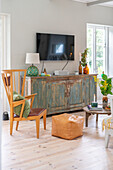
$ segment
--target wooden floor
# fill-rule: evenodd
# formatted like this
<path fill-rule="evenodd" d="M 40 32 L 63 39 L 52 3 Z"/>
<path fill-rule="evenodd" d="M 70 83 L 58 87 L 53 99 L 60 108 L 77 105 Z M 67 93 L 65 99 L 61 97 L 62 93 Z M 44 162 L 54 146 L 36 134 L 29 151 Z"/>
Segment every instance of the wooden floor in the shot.
<path fill-rule="evenodd" d="M 99 123 L 98 128 L 96 128 L 95 121 L 95 116 L 91 116 L 89 122 L 89 127 L 84 129 L 84 133 L 83 137 L 78 138 L 74 140 L 66 140 L 54 137 L 51 136 L 51 117 L 47 117 L 47 129 L 45 132 L 43 129 L 43 123 L 41 119 L 40 139 L 36 139 L 36 134 L 35 121 L 21 122 L 20 121 L 19 130 L 17 133 L 14 128 L 13 137 L 9 135 L 9 121 L 3 121 L 3 127 L 2 150 L 2 169 L 5 170 L 53 170 L 51 169 L 60 170 L 74 170 L 72 169 L 81 170 L 113 170 L 113 138 L 110 139 L 109 148 L 105 150 L 104 135 L 104 131 L 103 133 L 101 125 L 102 119 L 106 116 L 99 116 Z M 84 112 L 78 113 L 84 116 Z M 14 123 L 14 127 L 17 125 Z"/>

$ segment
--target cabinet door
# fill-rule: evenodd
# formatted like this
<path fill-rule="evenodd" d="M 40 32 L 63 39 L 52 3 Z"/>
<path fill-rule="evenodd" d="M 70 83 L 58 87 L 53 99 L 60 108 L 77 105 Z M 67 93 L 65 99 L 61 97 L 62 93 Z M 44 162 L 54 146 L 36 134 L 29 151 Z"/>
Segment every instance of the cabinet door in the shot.
<path fill-rule="evenodd" d="M 96 84 L 94 80 L 94 79 L 93 75 L 91 78 L 90 76 L 90 104 L 93 100 L 94 102 L 94 93 L 96 96 L 96 100 L 97 98 L 97 89 Z"/>
<path fill-rule="evenodd" d="M 64 110 L 65 109 L 67 105 L 66 90 L 66 81 L 57 81 L 53 82 L 48 82 L 47 85 L 47 104 L 48 112 L 50 113 L 54 113 L 60 111 L 60 112 Z"/>
<path fill-rule="evenodd" d="M 84 89 L 83 87 L 84 90 L 83 99 L 85 102 L 85 106 L 89 104 L 90 104 L 90 81 L 89 76 L 88 78 L 84 78 Z"/>
<path fill-rule="evenodd" d="M 33 108 L 46 108 L 46 97 L 47 93 L 46 86 L 46 81 L 41 79 L 32 79 L 31 82 L 31 94 L 37 93 L 37 95 L 35 97 L 33 104 Z"/>
<path fill-rule="evenodd" d="M 83 102 L 84 102 L 83 99 L 83 94 L 82 96 L 83 92 L 83 80 L 81 79 L 77 80 L 69 80 L 68 82 L 67 89 L 69 89 L 68 103 L 68 107 L 72 108 L 75 107 L 80 107 L 84 105 Z M 67 94 L 68 96 L 68 93 Z"/>

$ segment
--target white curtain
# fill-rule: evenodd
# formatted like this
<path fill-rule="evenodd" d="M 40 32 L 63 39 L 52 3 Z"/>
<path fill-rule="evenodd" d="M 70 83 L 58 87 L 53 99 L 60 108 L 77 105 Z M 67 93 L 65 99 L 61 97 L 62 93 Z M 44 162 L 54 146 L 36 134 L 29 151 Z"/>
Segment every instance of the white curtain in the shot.
<path fill-rule="evenodd" d="M 11 63 L 10 50 L 10 15 L 8 14 L 0 14 L 0 63 L 1 67 L 0 65 L 1 70 L 8 69 L 12 68 L 11 67 Z M 4 88 L 3 83 L 1 79 L 1 73 L 0 76 L 0 85 L 2 106 L 2 110 L 5 111 L 9 111 L 9 106 L 8 106 L 6 94 Z"/>

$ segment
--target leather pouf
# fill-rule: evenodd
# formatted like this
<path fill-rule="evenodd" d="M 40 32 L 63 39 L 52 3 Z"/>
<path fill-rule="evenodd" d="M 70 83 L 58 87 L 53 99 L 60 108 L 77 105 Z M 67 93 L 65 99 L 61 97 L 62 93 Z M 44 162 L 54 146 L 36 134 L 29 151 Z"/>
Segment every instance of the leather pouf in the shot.
<path fill-rule="evenodd" d="M 60 137 L 66 139 L 70 139 L 70 140 L 83 135 L 83 128 L 84 122 L 84 118 L 80 116 L 77 116 L 70 114 L 65 113 L 60 115 L 54 116 L 52 116 L 52 136 L 55 136 Z"/>

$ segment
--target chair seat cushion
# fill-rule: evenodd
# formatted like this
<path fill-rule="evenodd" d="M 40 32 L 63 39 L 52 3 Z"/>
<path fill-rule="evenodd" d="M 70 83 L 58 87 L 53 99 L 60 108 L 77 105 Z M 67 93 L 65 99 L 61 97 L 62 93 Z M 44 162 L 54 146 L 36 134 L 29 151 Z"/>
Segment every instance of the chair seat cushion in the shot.
<path fill-rule="evenodd" d="M 41 108 L 32 108 L 30 111 L 30 113 L 28 117 L 33 116 L 37 116 L 41 114 L 42 112 L 46 110 L 47 109 Z"/>
<path fill-rule="evenodd" d="M 47 109 L 41 108 L 32 108 L 30 111 L 29 115 L 28 116 L 28 117 L 35 116 L 39 116 L 42 112 L 46 110 Z M 18 115 L 14 115 L 15 118 L 20 117 Z"/>

